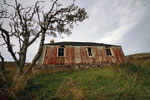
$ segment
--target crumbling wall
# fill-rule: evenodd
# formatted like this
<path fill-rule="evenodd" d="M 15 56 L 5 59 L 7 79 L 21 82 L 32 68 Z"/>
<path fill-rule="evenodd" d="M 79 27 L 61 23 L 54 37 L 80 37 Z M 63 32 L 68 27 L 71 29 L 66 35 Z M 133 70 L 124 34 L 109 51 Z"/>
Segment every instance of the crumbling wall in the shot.
<path fill-rule="evenodd" d="M 115 46 L 113 46 L 109 47 L 111 51 L 112 55 L 107 55 L 106 51 L 106 47 L 104 46 L 65 46 L 64 49 L 65 53 L 64 51 L 64 57 L 59 57 L 58 54 L 58 48 L 62 46 L 50 46 L 46 45 L 41 58 L 40 59 L 41 61 L 39 62 L 43 65 L 56 65 L 73 64 L 89 64 L 106 63 L 123 63 L 125 62 L 125 58 L 122 50 L 121 47 Z M 92 48 L 92 56 L 88 56 L 88 53 L 87 48 Z"/>

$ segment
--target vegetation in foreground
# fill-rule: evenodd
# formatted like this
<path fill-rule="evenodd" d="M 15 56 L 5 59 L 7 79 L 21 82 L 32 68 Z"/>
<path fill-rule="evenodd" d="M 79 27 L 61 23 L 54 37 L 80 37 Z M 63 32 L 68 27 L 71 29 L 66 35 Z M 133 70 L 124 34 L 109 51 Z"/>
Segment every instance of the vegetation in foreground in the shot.
<path fill-rule="evenodd" d="M 147 60 L 141 60 L 137 59 L 139 60 L 133 60 L 127 63 L 127 64 L 116 66 L 106 66 L 97 68 L 87 69 L 65 69 L 61 70 L 61 69 L 58 70 L 54 69 L 50 71 L 42 72 L 31 74 L 29 78 L 25 87 L 17 92 L 13 92 L 13 96 L 11 93 L 13 91 L 6 91 L 10 93 L 5 93 L 8 97 L 12 97 L 22 99 L 33 99 L 37 100 L 62 99 L 87 99 L 91 100 L 100 99 L 129 100 L 133 99 L 144 100 L 148 100 L 150 97 L 150 66 L 150 62 Z M 5 89 L 8 89 L 8 85 L 7 84 Z M 9 76 L 11 76 L 14 74 L 10 73 L 8 74 L 13 74 Z M 7 69 L 11 70 L 7 67 Z"/>

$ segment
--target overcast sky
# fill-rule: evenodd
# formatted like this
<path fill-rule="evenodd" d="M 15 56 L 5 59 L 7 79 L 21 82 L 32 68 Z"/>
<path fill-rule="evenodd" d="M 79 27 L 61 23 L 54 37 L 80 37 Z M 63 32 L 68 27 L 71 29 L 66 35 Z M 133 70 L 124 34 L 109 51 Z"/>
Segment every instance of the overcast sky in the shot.
<path fill-rule="evenodd" d="M 88 14 L 89 18 L 87 19 L 83 22 L 82 23 L 78 23 L 78 27 L 76 25 L 72 31 L 72 35 L 69 37 L 64 36 L 64 38 L 59 38 L 61 37 L 54 38 L 55 42 L 68 41 L 75 41 L 90 42 L 94 42 L 110 44 L 121 45 L 123 50 L 126 56 L 127 55 L 137 53 L 150 52 L 150 0 L 76 0 L 76 4 L 80 6 L 85 8 Z M 27 61 L 31 61 L 38 48 L 38 41 L 35 42 L 28 50 Z M 0 51 L 1 51 L 5 58 L 5 60 L 12 60 L 12 59 L 10 55 L 4 47 L 0 47 Z M 24 5 L 29 5 L 33 4 L 35 0 L 32 0 L 32 2 L 27 2 L 27 0 L 22 0 L 22 3 L 24 3 Z M 46 39 L 45 43 L 49 43 L 49 41 L 53 38 L 51 37 L 46 37 Z M 62 0 L 60 1 L 66 5 L 66 3 L 71 0 Z M 9 4 L 13 2 L 13 0 L 8 0 Z M 48 4 L 50 0 L 47 0 L 46 4 Z M 45 6 L 48 8 L 48 5 Z M 5 27 L 8 25 L 4 25 Z"/>

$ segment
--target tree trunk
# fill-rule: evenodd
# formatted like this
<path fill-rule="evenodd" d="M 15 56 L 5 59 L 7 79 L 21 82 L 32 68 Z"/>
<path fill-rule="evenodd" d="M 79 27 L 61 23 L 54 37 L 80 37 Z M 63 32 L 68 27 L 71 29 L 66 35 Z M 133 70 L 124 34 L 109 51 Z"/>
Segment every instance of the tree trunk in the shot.
<path fill-rule="evenodd" d="M 14 80 L 15 82 L 18 78 L 19 79 L 20 76 L 23 75 L 23 68 L 18 67 L 18 68 L 15 75 Z"/>
<path fill-rule="evenodd" d="M 4 65 L 4 58 L 0 55 L 1 60 L 0 64 L 0 68 L 1 74 L 3 80 L 7 80 L 7 76 L 6 75 Z"/>
<path fill-rule="evenodd" d="M 26 58 L 27 46 L 24 46 L 24 47 L 20 53 L 19 57 L 20 56 L 18 67 L 18 70 L 16 72 L 16 76 L 15 74 L 14 80 L 18 79 L 22 74 L 23 76 L 23 71 L 26 60 Z"/>
<path fill-rule="evenodd" d="M 18 79 L 19 79 L 20 76 L 23 75 L 23 71 L 26 60 L 26 55 L 28 46 L 28 42 L 29 40 L 28 36 L 25 36 L 24 39 L 23 46 L 22 44 L 21 51 L 19 53 L 19 57 L 18 70 L 17 69 L 16 74 L 14 78 L 14 81 Z"/>
<path fill-rule="evenodd" d="M 43 29 L 42 33 L 39 47 L 38 51 L 32 61 L 30 65 L 26 71 L 25 71 L 23 76 L 26 77 L 27 74 L 30 73 L 30 72 L 40 57 L 42 53 L 43 48 L 45 39 L 45 31 Z"/>

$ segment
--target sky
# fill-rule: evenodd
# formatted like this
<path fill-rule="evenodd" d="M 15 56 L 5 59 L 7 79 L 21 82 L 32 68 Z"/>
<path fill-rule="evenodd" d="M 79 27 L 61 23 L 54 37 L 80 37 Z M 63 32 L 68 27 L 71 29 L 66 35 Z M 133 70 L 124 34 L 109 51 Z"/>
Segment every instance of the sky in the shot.
<path fill-rule="evenodd" d="M 76 4 L 81 8 L 85 8 L 88 14 L 89 18 L 82 22 L 77 24 L 79 25 L 75 25 L 71 35 L 69 37 L 67 36 L 63 36 L 63 38 L 59 37 L 55 38 L 47 36 L 45 42 L 45 43 L 49 43 L 52 38 L 55 42 L 68 41 L 94 42 L 110 44 L 119 45 L 121 45 L 125 55 L 133 54 L 138 53 L 145 53 L 150 52 L 150 0 L 76 0 Z M 30 62 L 34 56 L 38 49 L 38 45 L 39 41 L 37 40 L 30 48 L 29 46 L 27 57 L 27 61 Z M 0 52 L 4 55 L 6 62 L 7 60 L 11 61 L 13 59 L 12 58 L 5 47 L 0 47 Z M 34 4 L 35 0 L 28 2 L 26 0 L 22 0 L 21 3 L 22 3 L 26 6 Z M 71 0 L 60 0 L 61 3 L 65 5 L 69 4 Z M 46 0 L 46 4 L 44 9 L 48 10 L 50 2 L 49 1 L 51 0 Z M 13 0 L 7 0 L 8 2 L 13 4 Z M 5 23 L 4 27 L 9 27 Z M 14 38 L 13 43 L 17 42 Z M 13 49 L 17 50 L 17 46 Z"/>

